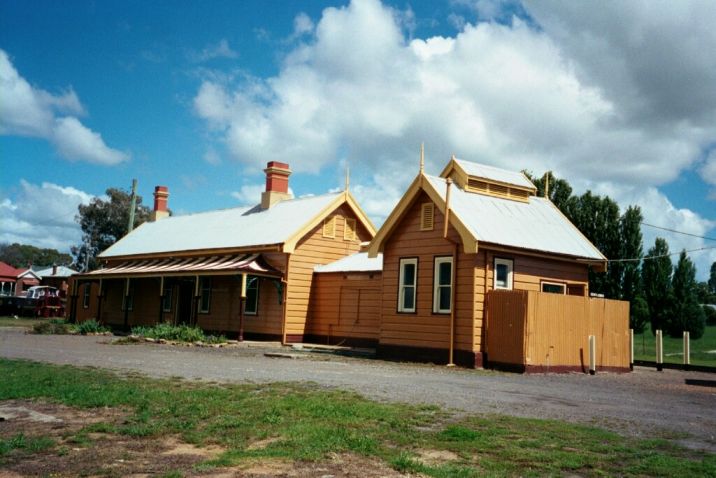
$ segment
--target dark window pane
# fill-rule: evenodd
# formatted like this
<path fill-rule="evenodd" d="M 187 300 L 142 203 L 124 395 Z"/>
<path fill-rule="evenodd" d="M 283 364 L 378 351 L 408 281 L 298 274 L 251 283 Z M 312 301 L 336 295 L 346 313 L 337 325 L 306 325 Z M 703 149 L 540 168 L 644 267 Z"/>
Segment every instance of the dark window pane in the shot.
<path fill-rule="evenodd" d="M 451 285 L 451 274 L 452 264 L 448 262 L 443 262 L 439 264 L 439 285 Z"/>
<path fill-rule="evenodd" d="M 415 264 L 408 263 L 403 265 L 403 285 L 415 285 Z"/>
<path fill-rule="evenodd" d="M 414 300 L 415 296 L 413 287 L 404 287 L 403 304 L 403 309 L 414 309 Z"/>
<path fill-rule="evenodd" d="M 543 283 L 542 286 L 542 291 L 548 293 L 552 293 L 563 294 L 565 290 L 564 289 L 565 285 Z"/>
<path fill-rule="evenodd" d="M 449 311 L 451 307 L 450 298 L 451 300 L 451 287 L 439 287 L 439 309 L 442 311 Z"/>
<path fill-rule="evenodd" d="M 508 269 L 507 265 L 503 264 L 497 264 L 495 269 L 496 277 L 496 284 L 500 287 L 508 287 Z"/>

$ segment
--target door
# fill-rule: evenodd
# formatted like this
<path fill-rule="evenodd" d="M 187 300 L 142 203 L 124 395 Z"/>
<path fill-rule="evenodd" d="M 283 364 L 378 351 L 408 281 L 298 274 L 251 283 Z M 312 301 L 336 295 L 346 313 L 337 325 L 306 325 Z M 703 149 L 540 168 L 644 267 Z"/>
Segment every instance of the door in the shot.
<path fill-rule="evenodd" d="M 190 326 L 192 317 L 192 310 L 194 287 L 194 281 L 189 279 L 181 279 L 177 285 L 177 298 L 176 325 L 186 324 Z"/>

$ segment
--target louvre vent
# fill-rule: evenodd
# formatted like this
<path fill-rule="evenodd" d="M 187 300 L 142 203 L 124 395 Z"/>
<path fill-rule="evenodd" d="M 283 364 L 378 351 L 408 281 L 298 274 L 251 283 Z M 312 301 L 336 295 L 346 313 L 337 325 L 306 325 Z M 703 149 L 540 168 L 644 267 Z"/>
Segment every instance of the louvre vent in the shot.
<path fill-rule="evenodd" d="M 508 187 L 500 185 L 494 184 L 490 184 L 489 186 L 490 192 L 496 195 L 502 195 L 507 196 L 508 194 Z"/>
<path fill-rule="evenodd" d="M 427 203 L 423 203 L 421 209 L 421 221 L 420 228 L 422 231 L 433 230 L 434 226 L 434 205 L 431 201 Z"/>
<path fill-rule="evenodd" d="M 487 191 L 488 185 L 486 182 L 470 178 L 469 180 L 468 178 L 468 186 L 473 189 L 479 191 Z"/>
<path fill-rule="evenodd" d="M 356 240 L 357 236 L 356 231 L 356 220 L 352 218 L 345 218 L 344 239 L 350 241 Z"/>
<path fill-rule="evenodd" d="M 323 225 L 323 237 L 330 238 L 335 238 L 335 232 L 336 216 L 332 216 L 332 217 L 325 219 Z"/>

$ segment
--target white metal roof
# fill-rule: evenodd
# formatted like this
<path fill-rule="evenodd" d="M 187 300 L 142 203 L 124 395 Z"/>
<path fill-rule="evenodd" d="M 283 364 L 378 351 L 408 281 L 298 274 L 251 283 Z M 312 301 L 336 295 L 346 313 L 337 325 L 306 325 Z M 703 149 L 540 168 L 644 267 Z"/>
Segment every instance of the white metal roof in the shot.
<path fill-rule="evenodd" d="M 41 270 L 35 271 L 35 274 L 42 278 L 49 277 L 68 277 L 74 274 L 77 274 L 78 272 L 68 267 L 64 266 L 57 266 L 55 273 L 53 275 L 53 267 L 46 268 Z"/>
<path fill-rule="evenodd" d="M 247 247 L 265 245 L 280 244 L 289 239 L 311 220 L 332 203 L 341 193 L 333 193 L 323 195 L 282 201 L 267 209 L 263 210 L 258 206 L 247 208 L 233 208 L 179 216 L 173 216 L 153 222 L 146 222 L 103 252 L 98 256 L 105 258 L 142 254 L 166 253 L 168 252 Z"/>
<path fill-rule="evenodd" d="M 451 189 L 450 208 L 471 232 L 478 241 L 501 245 L 554 253 L 597 260 L 605 260 L 604 256 L 581 233 L 548 199 L 531 196 L 528 202 L 515 201 L 476 193 L 466 192 L 457 187 Z M 445 179 L 426 175 L 427 179 L 443 200 L 445 200 Z"/>
<path fill-rule="evenodd" d="M 510 184 L 526 188 L 534 189 L 535 185 L 521 172 L 512 171 L 459 159 L 455 159 L 455 162 L 469 175 L 489 179 L 503 183 Z"/>
<path fill-rule="evenodd" d="M 378 254 L 376 258 L 369 258 L 367 252 L 360 252 L 347 256 L 336 261 L 325 265 L 318 265 L 313 270 L 318 273 L 339 272 L 364 272 L 382 271 L 383 259 L 382 254 Z"/>

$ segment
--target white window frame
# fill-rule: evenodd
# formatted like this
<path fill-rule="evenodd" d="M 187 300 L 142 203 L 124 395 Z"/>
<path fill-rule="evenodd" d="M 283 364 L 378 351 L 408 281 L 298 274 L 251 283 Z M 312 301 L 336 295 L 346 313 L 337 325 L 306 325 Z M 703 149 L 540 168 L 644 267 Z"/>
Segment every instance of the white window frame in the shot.
<path fill-rule="evenodd" d="M 212 281 L 210 277 L 204 277 L 206 276 L 200 278 L 201 282 L 199 291 L 200 293 L 198 301 L 198 312 L 202 314 L 209 314 L 211 305 L 212 285 Z M 207 297 L 206 304 L 206 308 L 203 307 L 203 300 L 205 292 Z"/>
<path fill-rule="evenodd" d="M 166 313 L 170 313 L 172 311 L 173 299 L 173 285 L 165 285 L 163 290 L 162 301 L 162 312 Z"/>
<path fill-rule="evenodd" d="M 401 258 L 399 262 L 399 277 L 398 300 L 398 312 L 405 313 L 416 313 L 417 295 L 418 269 L 418 258 L 414 257 L 412 258 Z M 411 286 L 404 283 L 404 265 L 413 265 L 415 270 L 414 275 L 414 282 Z M 404 306 L 404 302 L 405 288 L 412 287 L 414 291 L 412 308 Z"/>
<path fill-rule="evenodd" d="M 514 282 L 513 280 L 514 274 L 514 259 L 498 258 L 494 258 L 493 273 L 493 289 L 512 290 Z M 497 278 L 497 269 L 498 265 L 503 265 L 507 266 L 508 273 L 507 276 L 507 286 L 498 285 Z"/>
<path fill-rule="evenodd" d="M 544 293 L 548 293 L 561 294 L 557 292 L 548 292 L 544 290 L 544 286 L 547 285 L 558 286 L 562 288 L 561 296 L 562 295 L 566 295 L 567 293 L 567 284 L 565 283 L 560 282 L 548 281 L 543 280 L 540 284 L 540 292 Z"/>
<path fill-rule="evenodd" d="M 259 306 L 259 293 L 260 277 L 256 276 L 247 276 L 246 292 L 247 292 L 245 301 L 244 302 L 244 315 L 257 315 Z M 248 309 L 249 302 L 248 300 L 249 296 L 248 291 L 253 288 L 256 290 L 256 299 L 253 305 L 254 307 L 253 311 Z M 250 286 L 252 279 L 255 287 Z"/>
<path fill-rule="evenodd" d="M 448 314 L 451 312 L 453 288 L 453 279 L 454 273 L 453 269 L 454 265 L 452 256 L 445 256 L 441 257 L 435 257 L 434 262 L 433 287 L 433 313 L 442 314 Z M 440 265 L 446 263 L 450 263 L 450 280 L 448 285 L 441 285 L 439 282 L 439 273 Z M 440 309 L 440 288 L 447 288 L 450 290 L 450 299 L 448 309 Z"/>
<path fill-rule="evenodd" d="M 90 283 L 86 283 L 84 284 L 83 295 L 83 308 L 85 309 L 89 308 L 90 303 L 91 291 L 91 285 Z"/>

